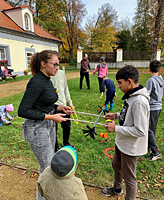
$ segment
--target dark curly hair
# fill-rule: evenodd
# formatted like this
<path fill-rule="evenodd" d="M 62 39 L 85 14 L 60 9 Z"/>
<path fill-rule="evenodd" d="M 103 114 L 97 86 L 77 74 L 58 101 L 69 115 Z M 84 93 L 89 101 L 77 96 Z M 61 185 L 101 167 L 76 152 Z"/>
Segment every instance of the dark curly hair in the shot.
<path fill-rule="evenodd" d="M 51 59 L 52 56 L 55 55 L 59 58 L 60 57 L 58 52 L 56 51 L 48 50 L 44 50 L 39 53 L 38 52 L 33 55 L 31 60 L 30 65 L 32 75 L 34 75 L 40 71 L 41 63 L 41 61 L 48 61 L 46 60 Z"/>

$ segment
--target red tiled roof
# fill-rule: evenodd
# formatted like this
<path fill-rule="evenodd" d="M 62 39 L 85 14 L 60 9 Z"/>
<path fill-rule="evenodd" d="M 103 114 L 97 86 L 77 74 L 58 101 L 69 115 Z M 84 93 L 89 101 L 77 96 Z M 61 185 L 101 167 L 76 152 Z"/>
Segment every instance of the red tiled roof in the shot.
<path fill-rule="evenodd" d="M 5 1 L 4 0 L 0 0 L 0 10 L 4 9 L 8 9 L 13 8 L 12 6 Z"/>
<path fill-rule="evenodd" d="M 17 31 L 25 33 L 29 34 L 28 33 L 28 32 L 24 30 L 20 27 L 10 18 L 4 13 L 2 11 L 4 10 L 8 10 L 20 8 L 29 7 L 30 10 L 32 10 L 28 5 L 22 6 L 15 8 L 14 8 L 9 4 L 3 0 L 0 0 L 0 10 L 3 10 L 1 11 L 0 11 L 0 27 L 1 27 Z M 34 32 L 37 36 L 45 38 L 50 39 L 61 42 L 63 41 L 57 38 L 58 37 L 53 36 L 46 31 L 42 28 L 36 24 L 34 22 Z"/>
<path fill-rule="evenodd" d="M 42 28 L 36 24 L 34 22 L 34 30 L 35 34 L 39 35 L 38 36 L 47 38 L 60 41 L 60 42 L 63 41 L 57 38 L 58 37 L 53 36 L 46 31 Z"/>
<path fill-rule="evenodd" d="M 8 9 L 5 8 L 5 11 L 9 10 L 13 10 L 27 7 L 34 13 L 34 11 L 27 5 L 21 5 L 23 6 L 16 7 L 12 7 Z"/>

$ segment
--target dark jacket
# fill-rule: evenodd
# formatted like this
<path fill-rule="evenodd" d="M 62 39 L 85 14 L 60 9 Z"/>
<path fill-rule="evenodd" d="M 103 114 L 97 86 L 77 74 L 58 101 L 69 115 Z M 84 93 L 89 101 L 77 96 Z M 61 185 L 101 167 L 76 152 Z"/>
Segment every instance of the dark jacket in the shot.
<path fill-rule="evenodd" d="M 82 60 L 81 61 L 81 67 L 80 71 L 85 72 L 87 72 L 88 68 L 91 70 L 90 66 L 89 61 L 87 58 L 86 60 L 84 59 Z"/>

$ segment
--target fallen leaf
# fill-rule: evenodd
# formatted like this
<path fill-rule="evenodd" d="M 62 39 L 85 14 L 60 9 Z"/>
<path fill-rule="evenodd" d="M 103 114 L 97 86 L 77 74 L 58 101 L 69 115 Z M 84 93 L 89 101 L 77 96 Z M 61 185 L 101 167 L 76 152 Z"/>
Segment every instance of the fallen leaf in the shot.
<path fill-rule="evenodd" d="M 146 185 L 148 189 L 150 188 L 149 184 Z"/>
<path fill-rule="evenodd" d="M 141 169 L 141 172 L 145 174 L 146 175 L 148 175 L 145 171 Z"/>
<path fill-rule="evenodd" d="M 164 180 L 159 180 L 160 183 L 164 183 Z"/>
<path fill-rule="evenodd" d="M 158 185 L 158 182 L 155 178 L 154 180 Z"/>
<path fill-rule="evenodd" d="M 162 185 L 160 184 L 155 184 L 154 187 L 160 187 L 161 189 Z"/>
<path fill-rule="evenodd" d="M 140 180 L 137 180 L 138 183 L 144 183 Z"/>

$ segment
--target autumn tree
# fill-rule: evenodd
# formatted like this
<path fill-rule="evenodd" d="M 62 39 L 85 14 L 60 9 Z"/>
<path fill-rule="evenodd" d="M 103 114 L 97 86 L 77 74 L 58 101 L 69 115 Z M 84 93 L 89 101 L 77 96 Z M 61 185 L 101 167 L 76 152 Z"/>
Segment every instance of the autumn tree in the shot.
<path fill-rule="evenodd" d="M 62 14 L 62 18 L 65 23 L 65 36 L 61 38 L 65 41 L 64 42 L 62 45 L 64 51 L 68 53 L 70 57 L 70 61 L 73 62 L 73 58 L 74 50 L 76 50 L 78 45 L 80 45 L 80 37 L 79 32 L 81 32 L 81 25 L 80 25 L 83 19 L 87 12 L 86 9 L 85 4 L 84 4 L 79 0 L 66 0 L 64 3 L 67 10 Z"/>
<path fill-rule="evenodd" d="M 131 50 L 132 37 L 131 32 L 129 29 L 123 29 L 123 30 L 118 32 L 117 36 L 119 40 L 117 44 L 118 44 L 118 48 L 120 48 L 124 50 Z"/>
<path fill-rule="evenodd" d="M 133 27 L 133 40 L 134 40 L 133 44 L 135 48 L 135 50 L 139 50 L 143 51 L 147 50 L 152 51 L 151 60 L 155 59 L 156 57 L 160 34 L 161 31 L 164 27 L 160 26 L 162 25 L 163 17 L 163 11 L 164 1 L 162 0 L 138 0 L 137 4 L 137 8 L 136 15 L 134 19 L 135 24 Z"/>
<path fill-rule="evenodd" d="M 152 16 L 150 12 L 151 8 L 150 0 L 138 0 L 137 4 L 137 8 L 134 19 L 134 23 L 135 23 L 133 27 L 132 26 L 133 38 L 133 46 L 134 50 L 139 51 L 146 51 L 150 50 L 152 38 L 152 29 L 151 24 Z"/>
<path fill-rule="evenodd" d="M 92 17 L 93 18 L 88 19 L 85 27 L 86 27 L 87 40 L 86 43 L 85 50 L 90 51 L 101 51 L 105 52 L 112 51 L 118 46 L 116 44 L 117 40 L 116 33 L 116 28 L 113 23 L 117 23 L 117 17 L 118 19 L 117 13 L 109 3 L 106 3 L 105 5 L 104 3 L 98 11 L 97 15 Z"/>
<path fill-rule="evenodd" d="M 4 0 L 12 6 L 15 7 L 28 4 L 32 9 L 33 9 L 33 8 L 35 1 L 36 0 Z"/>
<path fill-rule="evenodd" d="M 118 25 L 119 23 L 118 28 L 120 31 L 125 30 L 129 30 L 129 32 L 132 28 L 132 23 L 129 17 L 127 16 L 128 17 L 121 18 L 121 19 L 118 23 Z"/>
<path fill-rule="evenodd" d="M 155 18 L 155 25 L 153 35 L 152 50 L 151 60 L 157 59 L 156 58 L 158 45 L 159 43 L 159 39 L 161 28 L 161 24 L 163 20 L 163 14 L 164 4 L 164 0 L 158 0 L 157 9 L 157 10 Z"/>

